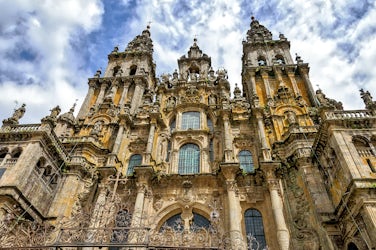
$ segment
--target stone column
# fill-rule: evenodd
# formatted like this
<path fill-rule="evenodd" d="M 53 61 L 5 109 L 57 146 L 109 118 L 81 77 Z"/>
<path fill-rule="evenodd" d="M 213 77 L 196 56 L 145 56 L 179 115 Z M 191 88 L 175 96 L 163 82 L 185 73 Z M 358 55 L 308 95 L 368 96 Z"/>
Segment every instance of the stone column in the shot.
<path fill-rule="evenodd" d="M 311 102 L 313 106 L 318 106 L 318 102 L 316 98 L 315 93 L 314 91 L 308 75 L 309 68 L 307 67 L 309 66 L 304 66 L 300 65 L 299 68 L 301 74 L 304 80 L 306 88 L 308 89 L 308 95 Z"/>
<path fill-rule="evenodd" d="M 263 168 L 266 172 L 266 178 L 268 185 L 271 198 L 272 209 L 276 225 L 277 235 L 277 239 L 281 250 L 288 250 L 289 248 L 290 237 L 283 211 L 283 201 L 282 201 L 279 179 L 277 179 L 274 172 L 277 167 L 277 163 L 269 163 L 265 165 L 264 164 Z"/>
<path fill-rule="evenodd" d="M 84 117 L 87 113 L 88 112 L 91 100 L 94 94 L 94 92 L 96 88 L 96 82 L 90 81 L 89 82 L 89 89 L 84 101 L 78 114 L 77 118 L 79 119 Z"/>
<path fill-rule="evenodd" d="M 125 101 L 128 91 L 129 86 L 129 82 L 125 84 L 124 85 L 123 89 L 119 103 L 119 105 L 123 105 Z"/>
<path fill-rule="evenodd" d="M 265 129 L 263 121 L 263 116 L 260 110 L 256 114 L 256 116 L 258 124 L 258 129 L 260 137 L 262 148 L 262 150 L 264 161 L 271 161 L 271 156 L 270 149 L 267 142 L 266 138 Z"/>
<path fill-rule="evenodd" d="M 150 128 L 147 143 L 145 155 L 144 160 L 144 164 L 150 164 L 151 156 L 154 140 L 155 131 L 156 123 L 156 119 L 151 119 L 150 126 Z"/>
<path fill-rule="evenodd" d="M 286 67 L 287 71 L 287 74 L 291 82 L 294 93 L 296 97 L 301 96 L 301 94 L 297 85 L 295 78 L 295 69 L 291 67 Z"/>
<path fill-rule="evenodd" d="M 268 72 L 264 70 L 263 71 L 262 69 L 261 74 L 264 84 L 267 97 L 268 101 L 271 97 L 272 99 L 272 95 L 270 87 L 269 80 Z"/>
<path fill-rule="evenodd" d="M 137 109 L 139 107 L 141 100 L 142 102 L 143 91 L 144 93 L 144 88 L 142 80 L 136 80 L 135 90 L 134 91 L 131 103 L 131 108 L 130 110 L 131 114 L 135 114 L 134 113 Z"/>
<path fill-rule="evenodd" d="M 97 99 L 95 104 L 98 105 L 102 103 L 103 101 L 106 90 L 109 85 L 108 82 L 103 82 L 101 85 L 99 94 L 98 95 Z"/>
<path fill-rule="evenodd" d="M 225 179 L 227 193 L 228 205 L 228 214 L 227 214 L 229 222 L 229 232 L 231 243 L 231 249 L 236 250 L 241 250 L 245 249 L 246 245 L 245 246 L 242 231 L 242 226 L 241 221 L 242 217 L 240 203 L 236 192 L 237 192 L 236 174 L 239 169 L 239 163 L 221 163 L 221 171 Z"/>
<path fill-rule="evenodd" d="M 149 166 L 136 166 L 134 170 L 136 174 L 137 179 L 136 183 L 137 189 L 137 193 L 132 219 L 131 227 L 129 235 L 129 243 L 137 243 L 141 244 L 146 242 L 148 236 L 145 228 L 141 228 L 143 225 L 143 213 L 146 193 L 149 187 L 149 181 L 151 177 L 153 172 L 153 168 Z M 140 247 L 136 249 L 141 249 Z"/>
<path fill-rule="evenodd" d="M 107 160 L 107 166 L 112 167 L 116 167 L 116 163 L 118 163 L 118 159 L 117 155 L 119 151 L 122 140 L 123 139 L 124 127 L 125 126 L 123 121 L 120 121 L 119 128 L 115 141 L 113 146 L 112 151 L 109 155 L 108 159 Z"/>
<path fill-rule="evenodd" d="M 224 139 L 225 145 L 224 149 L 225 155 L 225 162 L 234 162 L 234 157 L 232 148 L 232 144 L 230 131 L 229 118 L 227 113 L 223 115 L 224 127 Z"/>

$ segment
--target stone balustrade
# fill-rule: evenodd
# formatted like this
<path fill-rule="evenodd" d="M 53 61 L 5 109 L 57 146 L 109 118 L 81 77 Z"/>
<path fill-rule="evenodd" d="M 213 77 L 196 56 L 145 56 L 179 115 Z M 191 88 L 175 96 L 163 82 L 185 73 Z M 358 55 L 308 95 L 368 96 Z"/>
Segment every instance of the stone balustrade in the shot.
<path fill-rule="evenodd" d="M 348 111 L 337 110 L 333 111 L 329 111 L 325 112 L 325 116 L 326 120 L 335 120 L 354 119 L 359 119 L 372 118 L 376 118 L 376 117 L 373 113 L 373 111 L 367 110 L 356 110 Z"/>

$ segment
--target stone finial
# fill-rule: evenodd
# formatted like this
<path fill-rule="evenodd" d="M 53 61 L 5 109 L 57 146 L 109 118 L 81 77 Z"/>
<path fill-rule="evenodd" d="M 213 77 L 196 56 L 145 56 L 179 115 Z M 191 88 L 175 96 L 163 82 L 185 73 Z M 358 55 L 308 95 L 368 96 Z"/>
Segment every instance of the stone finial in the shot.
<path fill-rule="evenodd" d="M 11 117 L 7 119 L 3 120 L 3 125 L 15 125 L 19 124 L 19 119 L 21 119 L 26 111 L 25 107 L 26 105 L 27 104 L 22 104 L 20 108 L 14 110 L 14 111 Z"/>
<path fill-rule="evenodd" d="M 42 121 L 42 125 L 47 125 L 47 124 L 52 128 L 56 126 L 57 116 L 60 114 L 61 110 L 58 104 L 57 106 L 51 109 L 50 112 L 51 112 L 50 115 L 49 115 L 45 117 L 40 121 Z"/>

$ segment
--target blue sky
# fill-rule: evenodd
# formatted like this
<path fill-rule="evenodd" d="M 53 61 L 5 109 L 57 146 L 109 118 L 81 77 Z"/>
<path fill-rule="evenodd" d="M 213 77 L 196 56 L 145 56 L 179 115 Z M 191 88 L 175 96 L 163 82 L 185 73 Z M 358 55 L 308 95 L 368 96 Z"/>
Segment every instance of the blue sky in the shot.
<path fill-rule="evenodd" d="M 98 68 L 106 69 L 108 55 L 117 44 L 123 51 L 128 43 L 145 28 L 151 20 L 151 33 L 154 44 L 154 59 L 157 64 L 157 75 L 164 73 L 172 73 L 177 66 L 177 59 L 188 51 L 196 35 L 201 49 L 212 58 L 212 66 L 216 69 L 223 67 L 227 69 L 232 86 L 240 83 L 242 42 L 249 27 L 251 14 L 272 32 L 275 40 L 281 32 L 291 41 L 291 51 L 293 58 L 296 52 L 311 66 L 310 77 L 315 89 L 319 86 L 327 96 L 343 102 L 346 109 L 362 109 L 364 105 L 359 95 L 359 88 L 366 88 L 376 97 L 376 72 L 374 64 L 376 60 L 376 10 L 375 1 L 357 0 L 313 0 L 309 1 L 297 0 L 216 0 L 212 1 L 186 0 L 175 1 L 169 0 L 66 0 L 62 1 L 44 0 L 0 0 L 0 120 L 9 117 L 16 106 L 26 103 L 26 112 L 20 123 L 38 123 L 43 116 L 47 115 L 52 107 L 59 105 L 66 113 L 76 100 L 79 106 L 84 99 L 87 89 L 87 78 L 92 77 Z"/>

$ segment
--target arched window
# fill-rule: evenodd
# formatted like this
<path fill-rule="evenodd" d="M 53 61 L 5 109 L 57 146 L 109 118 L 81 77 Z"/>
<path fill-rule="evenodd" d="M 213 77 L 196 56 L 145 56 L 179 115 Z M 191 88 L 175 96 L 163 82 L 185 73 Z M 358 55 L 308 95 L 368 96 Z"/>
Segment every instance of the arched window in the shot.
<path fill-rule="evenodd" d="M 192 174 L 197 173 L 199 172 L 200 158 L 200 150 L 198 146 L 194 144 L 185 144 L 180 148 L 179 152 L 179 156 L 178 173 L 181 174 Z"/>
<path fill-rule="evenodd" d="M 130 158 L 128 166 L 127 173 L 128 176 L 133 175 L 135 165 L 136 166 L 141 165 L 142 161 L 142 156 L 139 154 L 134 154 L 136 155 L 132 155 Z"/>
<path fill-rule="evenodd" d="M 265 236 L 264 231 L 262 217 L 261 213 L 258 210 L 254 209 L 247 209 L 244 216 L 245 224 L 247 239 L 248 246 L 252 249 L 264 249 L 266 246 Z"/>
<path fill-rule="evenodd" d="M 284 56 L 278 55 L 275 57 L 275 61 L 276 63 L 281 65 L 285 64 L 285 61 L 283 57 Z"/>
<path fill-rule="evenodd" d="M 12 151 L 11 156 L 12 154 L 12 158 L 19 158 L 22 152 L 22 149 L 20 148 L 16 148 L 16 149 Z"/>
<path fill-rule="evenodd" d="M 171 228 L 175 231 L 180 232 L 184 230 L 184 223 L 181 217 L 180 213 L 168 218 L 162 227 L 161 227 L 159 231 L 162 232 L 167 228 Z M 192 230 L 203 228 L 207 229 L 209 228 L 211 224 L 209 220 L 205 217 L 197 213 L 193 212 L 193 219 L 191 225 L 190 223 L 191 229 Z"/>
<path fill-rule="evenodd" d="M 240 168 L 246 172 L 246 173 L 250 173 L 254 172 L 254 167 L 252 155 L 249 150 L 243 150 L 239 152 L 238 157 L 240 165 Z"/>
<path fill-rule="evenodd" d="M 44 157 L 41 157 L 38 161 L 36 165 L 35 169 L 39 174 L 43 174 L 44 172 L 44 167 L 46 163 L 46 161 Z"/>
<path fill-rule="evenodd" d="M 259 57 L 258 60 L 258 65 L 261 66 L 266 66 L 266 61 L 264 57 Z"/>
<path fill-rule="evenodd" d="M 8 151 L 8 149 L 4 148 L 3 147 L 0 151 L 0 164 L 1 166 L 2 162 L 6 156 Z"/>
<path fill-rule="evenodd" d="M 130 71 L 129 75 L 131 76 L 135 75 L 137 70 L 137 66 L 135 65 L 134 65 L 130 67 Z"/>
<path fill-rule="evenodd" d="M 120 66 L 115 66 L 113 69 L 113 76 L 117 76 L 116 75 L 120 70 Z"/>
<path fill-rule="evenodd" d="M 352 242 L 351 241 L 348 245 L 347 249 L 350 250 L 358 250 L 358 247 Z"/>
<path fill-rule="evenodd" d="M 371 157 L 375 156 L 371 148 L 369 143 L 365 138 L 355 137 L 353 139 L 353 143 L 358 152 L 361 157 Z"/>
<path fill-rule="evenodd" d="M 189 129 L 200 129 L 200 112 L 184 112 L 182 115 L 182 124 L 181 128 L 184 130 Z"/>

